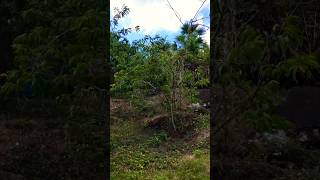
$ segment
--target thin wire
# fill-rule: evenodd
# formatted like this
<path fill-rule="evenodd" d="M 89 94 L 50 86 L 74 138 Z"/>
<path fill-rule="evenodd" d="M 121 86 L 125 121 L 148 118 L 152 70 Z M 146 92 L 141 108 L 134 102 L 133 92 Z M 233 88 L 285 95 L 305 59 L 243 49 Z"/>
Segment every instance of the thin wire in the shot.
<path fill-rule="evenodd" d="M 206 1 L 207 0 L 204 0 L 201 5 L 198 9 L 196 13 L 192 19 L 191 22 L 193 22 L 196 17 L 200 11 L 200 10 Z"/>
<path fill-rule="evenodd" d="M 167 0 L 168 3 L 170 8 L 172 9 L 175 15 L 178 19 L 183 26 L 183 23 L 179 14 L 172 6 L 169 1 L 170 0 Z"/>

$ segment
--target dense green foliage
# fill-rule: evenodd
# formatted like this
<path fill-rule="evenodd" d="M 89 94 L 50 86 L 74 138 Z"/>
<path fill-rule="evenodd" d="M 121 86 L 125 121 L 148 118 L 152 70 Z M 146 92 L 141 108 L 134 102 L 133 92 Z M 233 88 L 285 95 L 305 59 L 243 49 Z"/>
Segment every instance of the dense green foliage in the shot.
<path fill-rule="evenodd" d="M 319 165 L 319 158 L 318 149 L 308 149 L 305 144 L 290 134 L 298 135 L 294 123 L 280 116 L 277 112 L 278 105 L 282 103 L 291 88 L 299 86 L 319 86 L 320 59 L 318 55 L 319 43 L 319 24 L 316 20 L 319 15 L 319 10 L 320 5 L 318 1 L 302 1 L 298 0 L 292 1 L 283 0 L 279 1 L 241 1 L 227 0 L 222 3 L 216 0 L 213 6 L 213 17 L 216 35 L 212 37 L 211 41 L 214 45 L 212 50 L 215 54 L 211 57 L 212 65 L 212 85 L 214 95 L 211 120 L 215 125 L 212 129 L 215 136 L 211 138 L 215 141 L 214 173 L 216 179 L 314 179 L 320 173 L 314 173 Z M 259 135 L 275 135 L 276 129 L 287 135 L 289 142 L 282 140 L 273 140 L 269 142 L 265 139 L 258 139 Z M 279 157 L 272 157 L 274 152 L 280 153 Z M 294 110 L 303 112 L 303 107 Z M 307 153 L 311 156 L 303 156 Z"/>
<path fill-rule="evenodd" d="M 4 150 L 2 156 L 1 171 L 13 173 L 28 179 L 102 179 L 104 175 L 105 127 L 106 94 L 108 74 L 107 63 L 107 25 L 108 13 L 105 1 L 86 0 L 82 1 L 67 0 L 67 1 L 53 0 L 9 1 L 5 0 L 0 3 L 1 22 L 0 35 L 1 40 L 0 45 L 0 111 L 1 131 L 9 133 L 3 136 L 13 138 L 9 141 L 3 141 L 0 145 Z M 2 179 L 9 179 L 1 174 Z"/>
<path fill-rule="evenodd" d="M 209 83 L 208 78 L 208 63 L 209 49 L 208 45 L 204 43 L 201 36 L 204 34 L 205 30 L 196 25 L 187 22 L 181 28 L 181 34 L 176 37 L 176 43 L 170 43 L 165 39 L 157 35 L 155 37 L 145 36 L 145 38 L 129 43 L 125 36 L 131 32 L 131 28 L 117 30 L 118 20 L 129 14 L 129 7 L 123 6 L 121 10 L 116 9 L 116 14 L 112 21 L 111 44 L 111 59 L 113 64 L 114 76 L 114 80 L 111 91 L 114 97 L 124 97 L 129 99 L 140 110 L 146 110 L 144 97 L 161 94 L 165 96 L 162 104 L 166 112 L 171 114 L 171 124 L 175 130 L 177 129 L 175 121 L 179 118 L 174 115 L 177 112 L 182 111 L 186 103 L 194 102 L 198 101 L 196 88 L 207 87 Z"/>
<path fill-rule="evenodd" d="M 28 29 L 24 32 L 15 37 L 12 45 L 14 49 L 14 62 L 13 69 L 2 74 L 2 77 L 6 77 L 5 82 L 1 87 L 1 95 L 6 97 L 15 95 L 34 96 L 57 96 L 64 93 L 71 93 L 77 87 L 79 88 L 92 86 L 105 87 L 105 80 L 107 76 L 105 72 L 104 60 L 106 49 L 105 40 L 100 37 L 104 37 L 105 21 L 107 15 L 100 7 L 100 3 L 96 1 L 79 1 L 76 3 L 72 1 L 32 1 L 17 15 Z"/>
<path fill-rule="evenodd" d="M 243 101 L 251 100 L 246 104 L 253 107 L 248 110 L 251 117 L 253 115 L 251 111 L 255 111 L 256 117 L 253 119 L 258 119 L 263 117 L 270 118 L 269 123 L 270 128 L 266 127 L 266 129 L 275 128 L 272 124 L 277 122 L 272 118 L 274 112 L 274 108 L 281 102 L 283 96 L 282 91 L 295 86 L 311 85 L 316 86 L 319 81 L 320 63 L 319 59 L 316 55 L 318 46 L 315 46 L 310 49 L 306 49 L 309 43 L 307 35 L 314 31 L 313 38 L 317 38 L 316 29 L 309 30 L 306 26 L 311 22 L 304 19 L 300 16 L 301 10 L 289 15 L 282 11 L 276 22 L 274 19 L 262 28 L 258 22 L 258 15 L 252 15 L 248 12 L 243 12 L 239 11 L 242 6 L 232 1 L 228 1 L 229 5 L 233 4 L 234 11 L 239 12 L 238 16 L 234 17 L 227 13 L 222 24 L 223 35 L 214 40 L 217 42 L 216 76 L 214 79 L 215 86 L 221 86 L 225 89 L 240 91 L 242 95 L 249 98 Z M 236 99 L 237 97 L 233 95 L 229 95 L 228 99 L 234 103 L 238 101 L 239 107 L 244 103 Z M 249 17 L 253 18 L 246 24 L 241 23 Z M 252 3 L 247 9 L 259 4 Z M 275 6 L 275 2 L 270 2 L 269 6 Z M 289 5 L 295 5 L 300 4 L 297 2 L 293 2 Z M 266 23 L 269 17 L 263 17 Z M 221 117 L 224 118 L 225 114 L 221 113 Z M 232 106 L 230 111 L 236 107 Z M 266 120 L 261 120 L 262 124 Z"/>

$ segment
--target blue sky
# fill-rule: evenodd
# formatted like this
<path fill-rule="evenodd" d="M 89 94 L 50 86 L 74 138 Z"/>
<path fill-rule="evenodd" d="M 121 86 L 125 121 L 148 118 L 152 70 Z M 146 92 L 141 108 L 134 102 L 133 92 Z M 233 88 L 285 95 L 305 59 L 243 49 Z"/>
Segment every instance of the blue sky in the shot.
<path fill-rule="evenodd" d="M 174 41 L 175 37 L 179 34 L 180 30 L 181 24 L 179 20 L 174 13 L 168 4 L 167 0 L 110 0 L 111 10 L 111 18 L 114 14 L 114 8 L 116 7 L 121 8 L 123 4 L 127 5 L 129 7 L 130 11 L 129 15 L 119 21 L 120 27 L 133 28 L 133 30 L 135 26 L 140 26 L 140 32 L 133 32 L 126 37 L 131 41 L 142 38 L 146 35 L 150 35 L 153 36 L 157 34 L 163 37 L 167 37 L 168 41 Z M 210 13 L 210 1 L 208 0 L 168 0 L 172 6 L 178 13 L 181 18 L 182 22 L 188 21 L 193 18 L 197 11 L 200 7 L 203 2 L 205 2 L 201 9 L 196 17 L 198 19 L 205 18 L 197 22 L 210 27 L 209 11 Z M 208 44 L 210 43 L 209 30 L 207 32 L 203 37 Z"/>

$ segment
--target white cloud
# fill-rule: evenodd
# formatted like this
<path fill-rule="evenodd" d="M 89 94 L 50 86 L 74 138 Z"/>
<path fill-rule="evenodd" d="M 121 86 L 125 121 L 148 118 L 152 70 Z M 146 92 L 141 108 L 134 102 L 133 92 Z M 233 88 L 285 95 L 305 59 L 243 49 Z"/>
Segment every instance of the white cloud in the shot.
<path fill-rule="evenodd" d="M 204 39 L 207 44 L 210 44 L 210 31 L 208 30 L 204 36 Z"/>
<path fill-rule="evenodd" d="M 123 26 L 128 27 L 134 27 L 138 25 L 140 26 L 142 32 L 146 34 L 154 34 L 160 31 L 168 31 L 175 32 L 180 31 L 181 24 L 178 19 L 170 8 L 166 0 L 110 0 L 111 12 L 111 16 L 113 13 L 113 9 L 116 7 L 121 8 L 123 4 L 127 5 L 129 7 L 130 11 L 129 15 L 124 19 L 120 22 Z M 192 19 L 195 14 L 202 3 L 202 0 L 169 0 L 174 9 L 178 12 L 181 18 L 182 22 Z M 209 0 L 207 0 L 202 8 L 209 8 Z M 208 14 L 203 15 L 199 13 L 198 17 L 208 16 Z M 205 34 L 205 38 L 209 37 L 209 32 Z"/>

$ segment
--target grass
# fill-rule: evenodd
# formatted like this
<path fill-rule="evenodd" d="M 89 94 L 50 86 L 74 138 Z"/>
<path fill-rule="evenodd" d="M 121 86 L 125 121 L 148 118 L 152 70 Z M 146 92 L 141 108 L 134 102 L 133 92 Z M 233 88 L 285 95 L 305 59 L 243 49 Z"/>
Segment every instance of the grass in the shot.
<path fill-rule="evenodd" d="M 191 142 L 185 139 L 173 138 L 169 136 L 163 131 L 145 128 L 142 121 L 134 119 L 126 120 L 120 119 L 111 126 L 111 179 L 114 180 L 165 180 L 169 179 L 184 180 L 202 180 L 209 179 L 209 147 L 208 142 L 204 141 L 200 142 Z"/>

